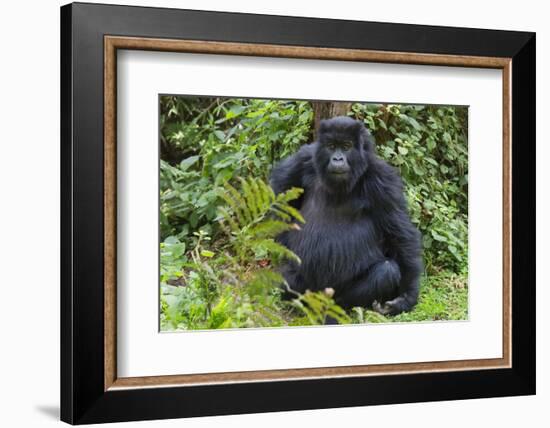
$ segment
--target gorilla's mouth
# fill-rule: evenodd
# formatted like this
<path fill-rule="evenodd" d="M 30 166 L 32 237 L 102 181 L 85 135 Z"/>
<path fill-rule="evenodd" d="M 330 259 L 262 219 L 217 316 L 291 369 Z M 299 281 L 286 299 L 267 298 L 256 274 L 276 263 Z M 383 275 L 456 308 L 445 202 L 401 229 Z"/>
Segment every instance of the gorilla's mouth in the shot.
<path fill-rule="evenodd" d="M 349 173 L 349 169 L 347 168 L 330 168 L 329 167 L 328 172 L 330 175 L 339 176 L 344 176 L 348 174 Z"/>
<path fill-rule="evenodd" d="M 328 180 L 334 183 L 346 183 L 350 180 L 349 171 L 345 170 L 336 170 L 334 171 L 329 171 L 327 175 Z"/>

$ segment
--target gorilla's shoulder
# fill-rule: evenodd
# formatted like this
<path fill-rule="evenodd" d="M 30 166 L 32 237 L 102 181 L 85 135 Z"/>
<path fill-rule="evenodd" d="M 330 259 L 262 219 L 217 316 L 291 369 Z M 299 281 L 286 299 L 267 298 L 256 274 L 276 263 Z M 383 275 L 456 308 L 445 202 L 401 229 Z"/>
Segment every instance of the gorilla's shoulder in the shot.
<path fill-rule="evenodd" d="M 307 187 L 315 175 L 314 160 L 315 151 L 318 143 L 304 144 L 296 153 L 282 160 L 274 166 L 270 178 L 270 183 L 275 193 L 279 193 L 293 187 Z"/>
<path fill-rule="evenodd" d="M 318 142 L 313 142 L 311 143 L 302 145 L 295 155 L 297 157 L 301 160 L 305 162 L 310 161 L 312 160 L 319 144 Z"/>
<path fill-rule="evenodd" d="M 305 172 L 313 168 L 313 161 L 316 149 L 318 143 L 312 143 L 301 146 L 297 152 L 289 156 L 282 160 L 276 165 L 274 169 L 273 174 L 277 174 L 279 172 L 288 172 L 291 170 Z"/>
<path fill-rule="evenodd" d="M 368 168 L 363 180 L 365 192 L 369 195 L 373 196 L 377 199 L 379 204 L 386 205 L 392 205 L 395 207 L 402 207 L 405 202 L 403 192 L 404 188 L 402 179 L 397 169 L 384 160 L 374 155 L 370 160 Z"/>

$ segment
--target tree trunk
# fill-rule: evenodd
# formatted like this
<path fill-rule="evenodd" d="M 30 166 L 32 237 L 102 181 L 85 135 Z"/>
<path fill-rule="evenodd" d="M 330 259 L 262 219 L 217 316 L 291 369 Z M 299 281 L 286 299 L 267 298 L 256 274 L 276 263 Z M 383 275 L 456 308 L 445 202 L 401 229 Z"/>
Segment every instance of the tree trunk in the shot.
<path fill-rule="evenodd" d="M 312 102 L 313 109 L 314 115 L 314 138 L 317 139 L 318 135 L 318 131 L 321 120 L 331 118 L 337 116 L 345 116 L 351 110 L 352 102 Z"/>

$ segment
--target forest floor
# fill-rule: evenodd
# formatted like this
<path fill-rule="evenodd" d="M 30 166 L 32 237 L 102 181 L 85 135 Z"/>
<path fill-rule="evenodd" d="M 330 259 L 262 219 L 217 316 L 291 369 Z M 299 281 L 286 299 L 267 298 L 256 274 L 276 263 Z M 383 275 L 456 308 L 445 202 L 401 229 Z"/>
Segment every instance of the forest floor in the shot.
<path fill-rule="evenodd" d="M 423 276 L 420 287 L 420 294 L 418 303 L 411 312 L 405 313 L 392 317 L 383 317 L 378 315 L 373 317 L 365 316 L 366 322 L 399 322 L 422 321 L 455 320 L 468 320 L 468 279 L 467 275 L 460 275 L 446 271 L 442 271 L 436 275 L 428 276 Z"/>

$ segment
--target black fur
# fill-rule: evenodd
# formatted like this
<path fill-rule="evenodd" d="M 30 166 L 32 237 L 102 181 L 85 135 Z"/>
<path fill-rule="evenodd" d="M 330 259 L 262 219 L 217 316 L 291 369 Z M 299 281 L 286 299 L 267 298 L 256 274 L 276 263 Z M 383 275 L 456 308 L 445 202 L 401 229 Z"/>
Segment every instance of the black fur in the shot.
<path fill-rule="evenodd" d="M 337 117 L 321 122 L 318 141 L 302 146 L 298 152 L 279 163 L 272 172 L 271 185 L 277 194 L 293 187 L 304 188 L 303 196 L 294 202 L 294 206 L 300 210 L 306 221 L 299 230 L 284 233 L 278 239 L 300 257 L 302 264 L 290 262 L 283 267 L 283 274 L 290 288 L 296 291 L 334 289 L 336 301 L 344 307 L 360 306 L 373 308 L 385 314 L 395 314 L 412 309 L 418 299 L 419 277 L 422 270 L 420 234 L 410 221 L 403 193 L 402 181 L 396 170 L 375 154 L 373 139 L 362 123 L 347 117 Z"/>

